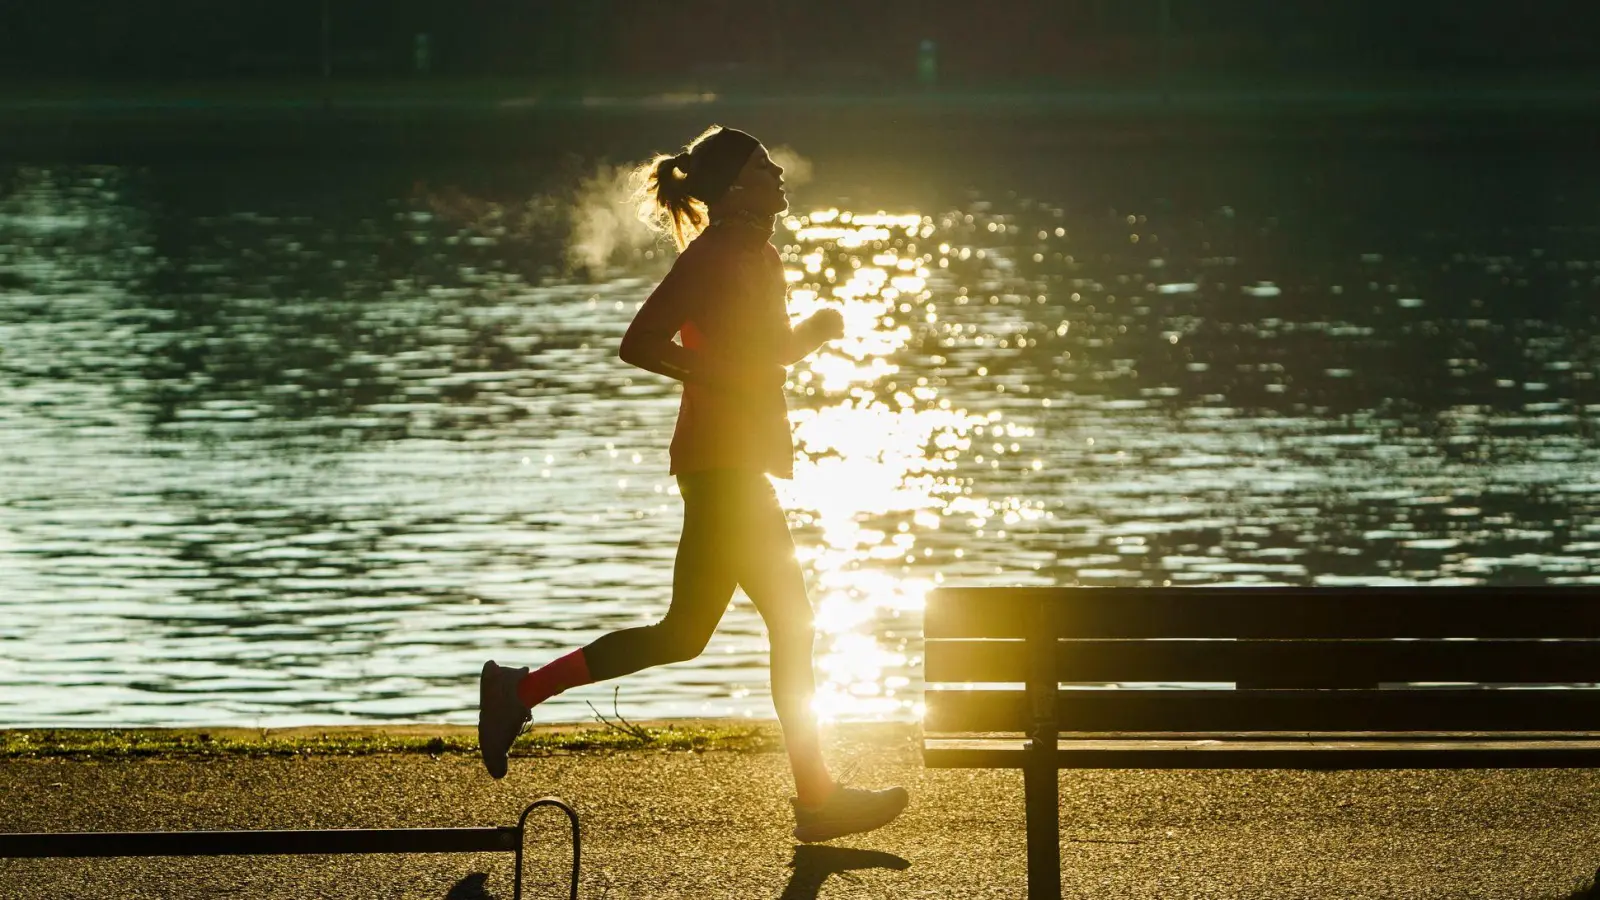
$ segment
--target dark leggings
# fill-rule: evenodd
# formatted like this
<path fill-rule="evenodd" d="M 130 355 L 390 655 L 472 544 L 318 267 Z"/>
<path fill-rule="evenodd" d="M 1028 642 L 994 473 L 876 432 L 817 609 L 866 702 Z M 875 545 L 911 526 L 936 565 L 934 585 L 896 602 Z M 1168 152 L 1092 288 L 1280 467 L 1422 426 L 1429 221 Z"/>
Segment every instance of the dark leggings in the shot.
<path fill-rule="evenodd" d="M 802 712 L 815 688 L 812 667 L 813 625 L 812 610 L 783 509 L 766 475 L 756 471 L 721 469 L 681 474 L 677 477 L 684 502 L 684 522 L 676 558 L 670 607 L 659 623 L 605 634 L 582 650 L 590 675 L 597 681 L 614 678 L 657 665 L 693 659 L 702 652 L 730 602 L 736 586 L 742 587 L 766 623 L 771 645 L 772 692 L 780 719 Z"/>

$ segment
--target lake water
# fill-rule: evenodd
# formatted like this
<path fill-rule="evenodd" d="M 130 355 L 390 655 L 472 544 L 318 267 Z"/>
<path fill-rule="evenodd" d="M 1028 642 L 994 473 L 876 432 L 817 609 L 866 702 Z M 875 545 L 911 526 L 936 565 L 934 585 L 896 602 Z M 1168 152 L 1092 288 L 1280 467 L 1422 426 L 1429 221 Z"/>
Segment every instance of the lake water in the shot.
<path fill-rule="evenodd" d="M 1594 378 L 1600 347 L 1600 176 L 1580 149 L 1353 145 L 1286 148 L 990 149 L 985 159 L 909 157 L 893 168 L 842 148 L 813 154 L 776 243 L 786 254 L 795 316 L 828 302 L 845 312 L 848 337 L 792 369 L 790 407 L 799 455 L 795 480 L 779 483 L 818 614 L 819 711 L 828 719 L 912 719 L 919 714 L 922 597 L 936 584 L 1491 584 L 1600 582 L 1600 400 Z M 215 159 L 110 165 L 0 163 L 0 694 L 0 727 L 473 721 L 481 661 L 535 665 L 614 628 L 655 621 L 667 601 L 682 504 L 666 471 L 679 387 L 617 360 L 617 340 L 669 260 L 610 226 L 606 172 L 595 155 L 557 160 Z M 740 594 L 703 657 L 557 697 L 540 720 L 587 720 L 590 703 L 631 717 L 771 716 L 762 622 Z M 574 244 L 592 257 L 612 247 L 605 268 L 572 268 Z"/>

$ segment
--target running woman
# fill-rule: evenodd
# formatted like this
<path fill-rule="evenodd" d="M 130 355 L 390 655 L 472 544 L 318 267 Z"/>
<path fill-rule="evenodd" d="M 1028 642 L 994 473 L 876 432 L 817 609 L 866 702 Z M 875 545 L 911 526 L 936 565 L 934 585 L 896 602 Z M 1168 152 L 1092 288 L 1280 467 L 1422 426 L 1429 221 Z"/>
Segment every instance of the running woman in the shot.
<path fill-rule="evenodd" d="M 645 199 L 640 213 L 671 234 L 680 252 L 670 271 L 642 305 L 620 344 L 621 360 L 684 383 L 669 459 L 684 502 L 684 522 L 676 557 L 670 606 L 659 623 L 612 632 L 537 669 L 501 667 L 490 659 L 481 670 L 478 736 L 483 762 L 496 780 L 506 775 L 508 750 L 530 720 L 532 707 L 568 689 L 700 655 L 739 586 L 763 616 L 770 640 L 771 690 L 795 781 L 795 838 L 805 843 L 883 827 L 907 807 L 908 795 L 902 786 L 873 791 L 839 785 L 828 772 L 810 704 L 814 691 L 812 608 L 783 510 L 768 476 L 791 478 L 794 452 L 785 396 L 786 368 L 844 333 L 840 313 L 826 308 L 791 328 L 786 307 L 786 281 L 780 256 L 771 243 L 775 217 L 788 209 L 782 169 L 754 136 L 714 125 L 675 156 L 660 155 L 637 170 Z"/>

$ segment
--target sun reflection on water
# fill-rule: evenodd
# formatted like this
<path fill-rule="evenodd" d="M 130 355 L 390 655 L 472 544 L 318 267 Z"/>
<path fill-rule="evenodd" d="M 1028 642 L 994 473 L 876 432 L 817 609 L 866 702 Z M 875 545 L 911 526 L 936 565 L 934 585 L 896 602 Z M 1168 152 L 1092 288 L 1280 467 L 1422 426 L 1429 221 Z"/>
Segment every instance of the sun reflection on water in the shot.
<path fill-rule="evenodd" d="M 793 384 L 808 400 L 791 413 L 797 452 L 794 480 L 778 485 L 785 503 L 817 538 L 798 552 L 809 567 L 819 641 L 816 711 L 822 720 L 897 717 L 916 712 L 902 632 L 882 629 L 884 620 L 920 611 L 935 579 L 912 572 L 922 535 L 938 530 L 947 509 L 963 510 L 966 485 L 952 475 L 957 457 L 972 446 L 973 433 L 992 419 L 950 406 L 924 376 L 907 386 L 894 383 L 900 370 L 889 358 L 913 340 L 906 318 L 936 320 L 928 283 L 930 256 L 917 255 L 914 240 L 932 233 L 931 219 L 917 214 L 861 214 L 831 209 L 786 221 L 800 245 L 788 248 L 790 293 L 789 310 L 798 320 L 828 306 L 843 314 L 846 334 L 796 368 Z"/>

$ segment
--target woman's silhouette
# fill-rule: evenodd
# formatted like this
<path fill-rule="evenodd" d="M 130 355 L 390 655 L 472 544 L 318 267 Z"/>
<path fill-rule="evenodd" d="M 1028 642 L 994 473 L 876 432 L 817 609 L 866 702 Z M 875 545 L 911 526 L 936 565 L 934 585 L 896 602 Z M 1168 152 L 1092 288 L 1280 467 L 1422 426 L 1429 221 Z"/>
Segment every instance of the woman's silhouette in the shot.
<path fill-rule="evenodd" d="M 870 791 L 838 785 L 827 772 L 810 703 L 814 691 L 812 609 L 783 511 L 767 475 L 792 478 L 793 447 L 784 392 L 786 368 L 844 332 L 840 314 L 824 309 L 791 329 L 786 308 L 786 282 L 780 257 L 770 242 L 775 216 L 787 210 L 782 171 L 759 141 L 742 131 L 713 126 L 675 156 L 659 156 L 638 170 L 644 202 L 640 212 L 672 233 L 680 253 L 669 273 L 643 304 L 621 342 L 620 357 L 631 364 L 684 382 L 683 395 L 669 457 L 686 507 L 669 608 L 659 624 L 613 632 L 532 672 L 485 663 L 480 680 L 479 740 L 483 759 L 493 778 L 505 776 L 508 750 L 539 703 L 568 688 L 699 655 L 739 585 L 764 618 L 770 636 L 772 693 L 795 779 L 796 839 L 811 842 L 876 828 L 896 818 L 909 801 L 904 788 Z"/>

